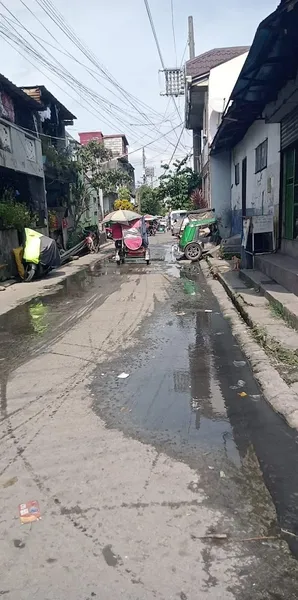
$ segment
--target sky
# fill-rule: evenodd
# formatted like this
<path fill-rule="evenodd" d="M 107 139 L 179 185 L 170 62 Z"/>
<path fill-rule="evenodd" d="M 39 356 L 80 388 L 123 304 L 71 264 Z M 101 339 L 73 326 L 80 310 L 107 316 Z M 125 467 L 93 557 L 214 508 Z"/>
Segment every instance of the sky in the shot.
<path fill-rule="evenodd" d="M 81 131 L 101 131 L 105 134 L 124 133 L 129 141 L 130 159 L 136 170 L 136 181 L 142 177 L 142 146 L 146 146 L 146 166 L 155 168 L 155 176 L 160 175 L 160 162 L 169 162 L 174 152 L 174 158 L 183 158 L 192 146 L 189 132 L 183 131 L 184 109 L 184 97 L 178 98 L 176 108 L 172 100 L 161 95 L 163 84 L 160 61 L 143 0 L 73 0 L 0 0 L 0 52 L 2 59 L 1 72 L 17 85 L 44 85 L 78 118 L 68 131 L 76 138 Z M 251 45 L 258 23 L 277 8 L 277 0 L 250 0 L 249 4 L 237 0 L 148 0 L 164 62 L 167 67 L 181 66 L 188 57 L 187 38 L 187 21 L 190 14 L 194 21 L 196 56 L 217 46 Z M 80 49 L 59 28 L 57 23 L 64 27 L 69 26 L 80 41 Z"/>

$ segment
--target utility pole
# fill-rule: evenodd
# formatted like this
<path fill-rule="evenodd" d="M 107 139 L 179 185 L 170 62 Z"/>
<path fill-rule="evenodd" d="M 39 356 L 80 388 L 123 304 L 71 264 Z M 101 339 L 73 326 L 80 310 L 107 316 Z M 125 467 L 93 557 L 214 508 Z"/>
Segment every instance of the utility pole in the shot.
<path fill-rule="evenodd" d="M 195 51 L 194 32 L 193 17 L 189 15 L 188 20 L 188 37 L 189 55 L 189 59 L 191 60 L 196 57 L 195 56 Z"/>
<path fill-rule="evenodd" d="M 143 147 L 142 153 L 143 171 L 143 184 L 146 185 L 147 183 L 146 166 L 146 159 L 145 148 Z"/>
<path fill-rule="evenodd" d="M 199 159 L 201 152 L 201 132 L 193 130 L 193 165 L 194 171 L 198 173 L 200 169 L 199 166 Z M 194 30 L 193 17 L 189 15 L 188 20 L 188 36 L 189 56 L 190 61 L 195 58 L 195 49 L 194 34 Z"/>

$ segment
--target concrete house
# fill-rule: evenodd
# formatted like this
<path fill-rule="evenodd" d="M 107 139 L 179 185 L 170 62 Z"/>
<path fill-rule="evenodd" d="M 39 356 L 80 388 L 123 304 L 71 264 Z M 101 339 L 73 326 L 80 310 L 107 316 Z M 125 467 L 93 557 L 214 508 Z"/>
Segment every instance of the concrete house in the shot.
<path fill-rule="evenodd" d="M 39 224 L 43 225 L 47 215 L 42 150 L 38 129 L 38 112 L 42 107 L 38 102 L 30 98 L 19 88 L 2 75 L 0 75 L 0 197 L 6 188 L 14 191 L 16 199 L 27 204 L 32 211 L 38 215 Z"/>
<path fill-rule="evenodd" d="M 229 103 L 211 147 L 211 161 L 220 166 L 223 174 L 222 181 L 217 184 L 217 194 L 221 196 L 221 202 L 230 212 L 231 233 L 241 233 L 243 216 L 264 215 L 273 215 L 277 253 L 256 256 L 254 263 L 255 268 L 298 295 L 297 259 L 298 255 L 298 40 L 297 36 L 298 18 L 298 0 L 283 0 L 275 11 L 259 25 L 251 48 L 231 95 Z"/>
<path fill-rule="evenodd" d="M 213 184 L 212 180 L 217 175 L 211 172 L 209 157 L 210 147 L 219 126 L 233 88 L 247 56 L 249 48 L 245 46 L 239 47 L 215 48 L 191 60 L 186 63 L 186 128 L 193 131 L 193 144 L 194 170 L 202 175 L 202 188 L 204 196 L 212 207 L 219 208 L 212 192 Z"/>

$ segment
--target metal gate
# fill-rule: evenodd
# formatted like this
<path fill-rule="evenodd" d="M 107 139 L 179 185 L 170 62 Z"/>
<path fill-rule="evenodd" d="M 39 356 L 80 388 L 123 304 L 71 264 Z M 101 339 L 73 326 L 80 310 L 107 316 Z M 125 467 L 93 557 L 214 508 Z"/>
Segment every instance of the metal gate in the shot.
<path fill-rule="evenodd" d="M 298 110 L 297 108 L 284 118 L 281 122 L 281 149 L 284 150 L 292 144 L 298 141 Z"/>

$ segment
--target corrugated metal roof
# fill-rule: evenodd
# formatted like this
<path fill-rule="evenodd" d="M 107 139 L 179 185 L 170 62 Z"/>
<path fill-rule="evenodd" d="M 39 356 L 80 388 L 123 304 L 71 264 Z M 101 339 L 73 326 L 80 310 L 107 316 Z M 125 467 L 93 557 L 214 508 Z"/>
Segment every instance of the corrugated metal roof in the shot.
<path fill-rule="evenodd" d="M 255 119 L 261 116 L 265 106 L 275 98 L 278 92 L 288 80 L 295 78 L 298 66 L 298 40 L 297 36 L 298 18 L 298 0 L 286 0 L 280 4 L 276 10 L 260 23 L 249 53 L 230 97 L 231 104 L 225 114 L 212 144 L 211 152 L 214 153 L 231 148 L 241 140 Z"/>
<path fill-rule="evenodd" d="M 43 85 L 39 86 L 28 86 L 22 87 L 22 90 L 29 96 L 34 99 L 35 99 L 39 96 L 42 103 L 46 105 L 47 103 L 52 102 L 56 104 L 60 108 L 61 114 L 62 119 L 66 121 L 71 121 L 76 120 L 76 116 L 75 116 Z"/>
<path fill-rule="evenodd" d="M 0 74 L 0 84 L 3 88 L 11 97 L 13 99 L 26 103 L 27 106 L 33 110 L 38 111 L 42 110 L 44 106 L 41 106 L 39 102 L 32 98 L 29 98 L 27 94 L 20 88 L 18 87 L 9 80 L 4 75 Z"/>
<path fill-rule="evenodd" d="M 198 56 L 193 59 L 186 62 L 186 75 L 194 77 L 198 77 L 209 73 L 211 69 L 216 67 L 237 57 L 249 51 L 249 46 L 238 46 L 236 47 L 215 48 L 202 54 Z"/>

